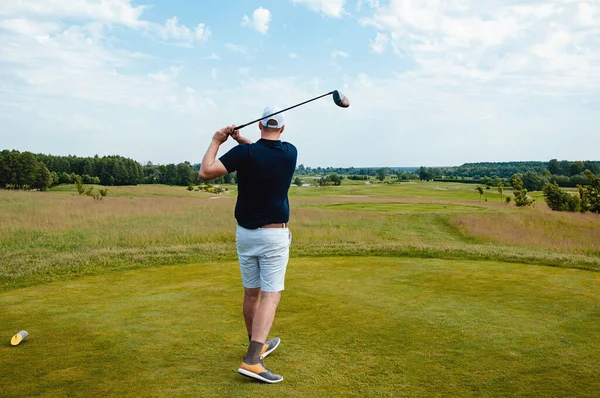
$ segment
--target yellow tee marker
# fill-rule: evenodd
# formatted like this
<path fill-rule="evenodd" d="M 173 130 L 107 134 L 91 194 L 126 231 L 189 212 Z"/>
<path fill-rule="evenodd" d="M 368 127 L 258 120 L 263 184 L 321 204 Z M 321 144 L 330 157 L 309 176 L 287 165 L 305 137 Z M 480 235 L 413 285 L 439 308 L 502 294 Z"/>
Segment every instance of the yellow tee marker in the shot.
<path fill-rule="evenodd" d="M 16 334 L 11 338 L 11 345 L 14 346 L 18 345 L 19 344 L 28 337 L 29 333 L 26 331 L 22 330 Z"/>

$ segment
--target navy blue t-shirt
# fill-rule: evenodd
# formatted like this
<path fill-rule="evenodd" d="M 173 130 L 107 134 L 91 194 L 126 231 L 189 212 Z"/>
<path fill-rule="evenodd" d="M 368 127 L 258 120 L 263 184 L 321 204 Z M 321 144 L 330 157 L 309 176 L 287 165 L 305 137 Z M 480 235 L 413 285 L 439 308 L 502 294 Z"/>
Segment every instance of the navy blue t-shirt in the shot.
<path fill-rule="evenodd" d="M 255 143 L 238 145 L 219 158 L 229 173 L 237 170 L 238 182 L 238 196 L 235 211 L 235 217 L 239 225 L 248 229 L 255 229 L 267 224 L 276 223 L 288 223 L 290 214 L 288 193 L 296 166 L 297 158 L 297 150 L 295 146 L 287 142 L 261 139 Z"/>

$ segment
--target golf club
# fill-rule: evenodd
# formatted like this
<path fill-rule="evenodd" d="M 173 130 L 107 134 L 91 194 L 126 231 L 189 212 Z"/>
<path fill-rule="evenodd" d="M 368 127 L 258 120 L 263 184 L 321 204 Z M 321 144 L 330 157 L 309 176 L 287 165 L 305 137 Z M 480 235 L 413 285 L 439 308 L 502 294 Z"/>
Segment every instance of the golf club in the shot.
<path fill-rule="evenodd" d="M 240 126 L 236 126 L 235 130 L 239 130 L 252 124 L 262 120 L 278 114 L 300 106 L 305 104 L 316 100 L 329 95 L 333 95 L 334 103 L 340 107 L 345 108 L 349 107 L 349 100 L 342 93 L 336 90 L 330 92 L 311 99 L 290 107 L 280 111 L 264 117 L 262 117 L 251 122 L 244 124 Z"/>

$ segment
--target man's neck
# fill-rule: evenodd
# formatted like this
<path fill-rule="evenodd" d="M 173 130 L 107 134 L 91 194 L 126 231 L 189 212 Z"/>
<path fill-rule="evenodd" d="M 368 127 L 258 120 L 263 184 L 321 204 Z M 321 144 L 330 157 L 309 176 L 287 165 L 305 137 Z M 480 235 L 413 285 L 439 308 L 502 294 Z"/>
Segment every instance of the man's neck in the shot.
<path fill-rule="evenodd" d="M 264 131 L 261 135 L 261 138 L 266 140 L 275 141 L 279 141 L 280 139 L 281 134 L 279 133 L 264 133 Z"/>

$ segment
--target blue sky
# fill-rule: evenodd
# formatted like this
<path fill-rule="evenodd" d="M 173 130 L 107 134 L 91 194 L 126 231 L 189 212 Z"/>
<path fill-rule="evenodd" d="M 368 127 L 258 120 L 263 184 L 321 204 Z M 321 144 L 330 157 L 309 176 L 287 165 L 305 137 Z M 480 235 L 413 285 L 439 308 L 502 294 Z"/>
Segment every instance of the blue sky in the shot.
<path fill-rule="evenodd" d="M 240 124 L 259 117 L 264 107 L 271 105 L 285 107 L 337 88 L 351 99 L 351 108 L 343 110 L 324 99 L 286 113 L 285 139 L 299 147 L 299 162 L 309 166 L 450 166 L 466 162 L 600 158 L 600 0 L 379 0 L 180 1 L 82 0 L 3 0 L 0 6 L 0 148 L 85 156 L 119 154 L 145 163 L 200 162 L 214 131 L 225 125 Z M 259 139 L 258 128 L 250 125 L 242 133 L 252 139 Z M 220 154 L 235 145 L 227 141 Z"/>

